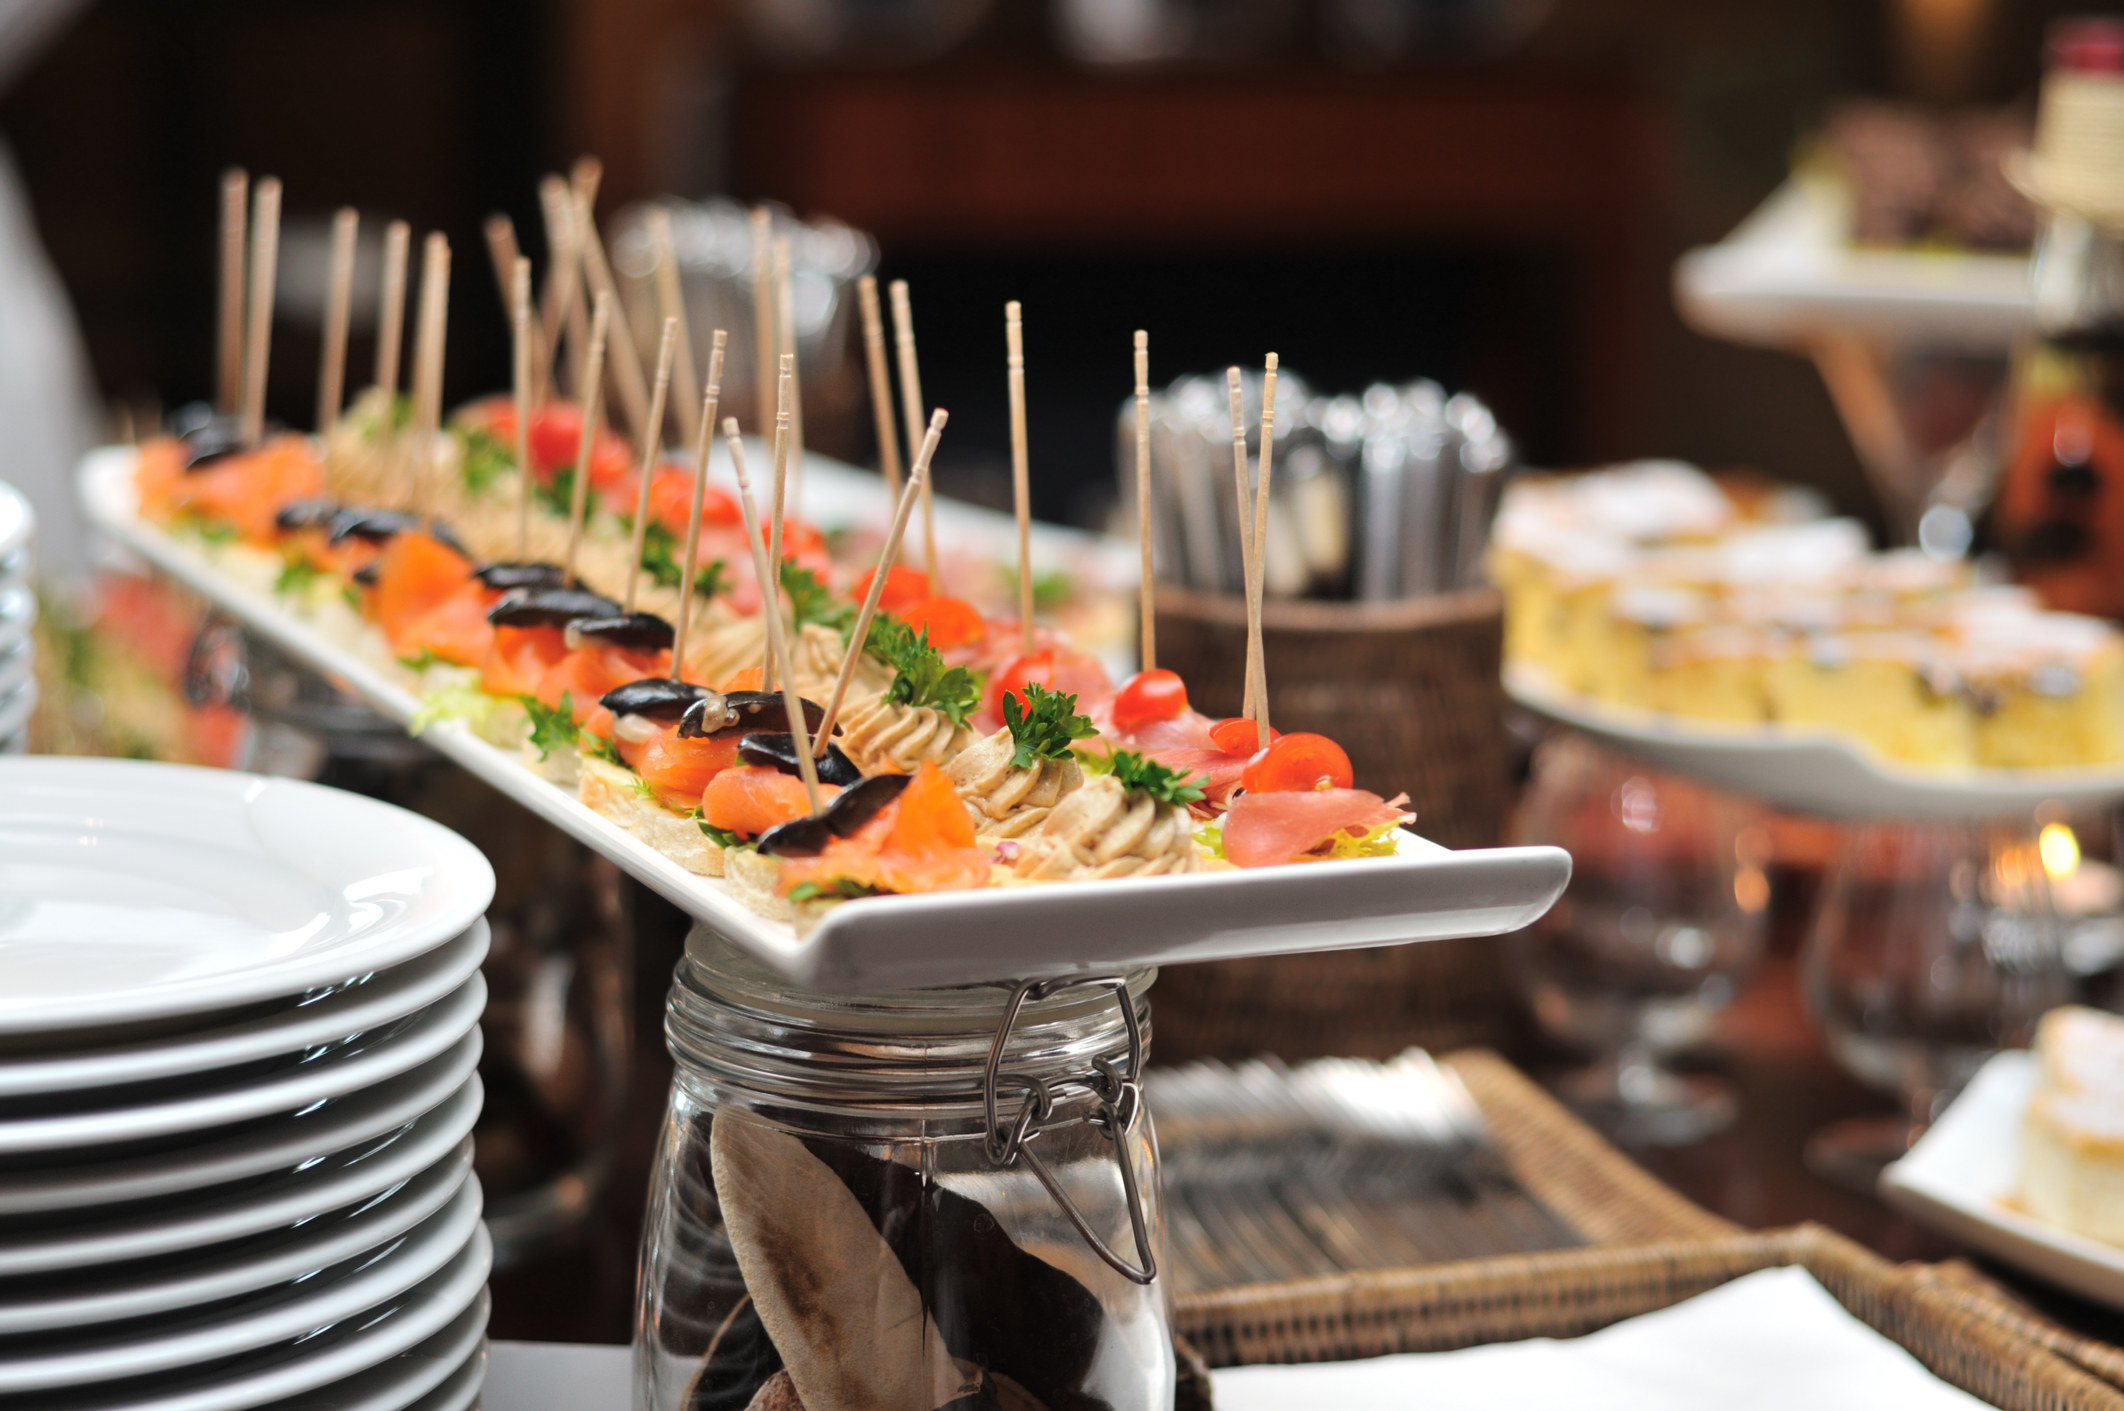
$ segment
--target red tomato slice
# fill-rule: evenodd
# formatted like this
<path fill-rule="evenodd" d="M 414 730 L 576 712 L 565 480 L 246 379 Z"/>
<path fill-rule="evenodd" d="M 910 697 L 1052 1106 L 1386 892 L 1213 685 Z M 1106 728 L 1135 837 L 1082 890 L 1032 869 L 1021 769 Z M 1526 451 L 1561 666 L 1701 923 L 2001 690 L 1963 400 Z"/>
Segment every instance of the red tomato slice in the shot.
<path fill-rule="evenodd" d="M 914 604 L 900 614 L 909 627 L 917 632 L 927 629 L 931 645 L 940 651 L 978 643 L 986 638 L 988 630 L 986 619 L 970 604 L 955 597 L 937 596 Z"/>
<path fill-rule="evenodd" d="M 1219 749 L 1231 754 L 1253 755 L 1260 749 L 1258 731 L 1255 721 L 1242 716 L 1222 719 L 1210 728 L 1211 738 Z M 1269 733 L 1271 744 L 1283 738 L 1282 733 L 1272 727 Z"/>
<path fill-rule="evenodd" d="M 572 402 L 550 402 L 533 413 L 528 440 L 534 471 L 542 479 L 550 479 L 555 471 L 574 462 L 577 455 L 581 433 L 581 411 Z"/>
<path fill-rule="evenodd" d="M 1115 728 L 1126 733 L 1132 733 L 1153 722 L 1175 718 L 1190 708 L 1185 683 L 1177 673 L 1163 668 L 1138 672 L 1122 686 L 1112 704 L 1112 721 Z"/>
<path fill-rule="evenodd" d="M 926 574 L 908 566 L 895 564 L 888 572 L 878 605 L 881 610 L 900 615 L 931 597 L 930 585 Z M 860 603 L 868 593 L 876 571 L 874 567 L 858 576 L 851 589 L 851 596 Z"/>
<path fill-rule="evenodd" d="M 1049 690 L 1074 694 L 1081 700 L 1104 689 L 1109 680 L 1095 657 L 1066 648 L 1050 648 L 1015 659 L 990 678 L 985 698 L 986 708 L 1000 723 L 1002 696 L 1007 693 L 1018 696 L 1021 711 L 1025 706 L 1021 687 L 1026 684 L 1038 684 Z"/>
<path fill-rule="evenodd" d="M 1241 788 L 1250 793 L 1297 792 L 1323 789 L 1350 789 L 1353 785 L 1353 772 L 1348 757 L 1339 745 L 1322 735 L 1299 731 L 1276 740 L 1250 760 L 1241 777 Z"/>

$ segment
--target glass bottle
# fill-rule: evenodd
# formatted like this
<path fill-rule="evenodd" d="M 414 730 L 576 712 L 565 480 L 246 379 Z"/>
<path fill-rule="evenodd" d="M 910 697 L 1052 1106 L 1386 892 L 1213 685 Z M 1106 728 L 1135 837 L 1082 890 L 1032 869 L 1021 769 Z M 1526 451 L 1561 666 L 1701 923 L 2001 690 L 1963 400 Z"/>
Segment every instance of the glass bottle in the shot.
<path fill-rule="evenodd" d="M 665 1026 L 676 1066 L 644 1233 L 634 1354 L 636 1411 L 736 1411 L 749 1405 L 1047 1406 L 1166 1411 L 1173 1403 L 1175 1372 L 1164 1283 L 1155 1140 L 1136 1085 L 1147 1046 L 1149 972 L 1048 984 L 837 996 L 795 988 L 698 928 L 674 982 Z"/>
<path fill-rule="evenodd" d="M 2036 335 L 2016 361 L 2009 460 L 1994 509 L 1994 528 L 2018 575 L 2053 609 L 2124 617 L 2124 168 L 2124 23 L 2110 18 L 2061 21 L 2050 34 L 2035 148 L 2012 174 L 2045 212 L 2031 267 Z"/>

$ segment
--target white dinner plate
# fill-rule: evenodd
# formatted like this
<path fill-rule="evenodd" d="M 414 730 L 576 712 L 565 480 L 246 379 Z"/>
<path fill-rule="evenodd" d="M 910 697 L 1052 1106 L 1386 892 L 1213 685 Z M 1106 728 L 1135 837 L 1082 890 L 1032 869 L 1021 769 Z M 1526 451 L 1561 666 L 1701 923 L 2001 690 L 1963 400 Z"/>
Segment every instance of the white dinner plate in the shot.
<path fill-rule="evenodd" d="M 89 1090 L 80 1094 L 42 1095 L 0 1104 L 0 1154 L 63 1150 L 204 1130 L 304 1108 L 314 1103 L 361 1090 L 419 1066 L 456 1044 L 478 1023 L 487 999 L 484 978 L 475 971 L 445 998 L 368 1034 L 265 1065 L 270 1071 L 145 1103 L 128 1087 Z M 9 1115 L 25 1105 L 45 1109 L 76 1098 L 107 1098 L 106 1104 L 84 1111 L 46 1111 L 34 1116 Z"/>
<path fill-rule="evenodd" d="M 132 1263 L 24 1280 L 0 1281 L 0 1339 L 27 1333 L 76 1328 L 191 1309 L 303 1279 L 399 1238 L 442 1208 L 464 1185 L 469 1175 L 461 1164 L 446 1159 L 371 1202 L 327 1213 L 289 1229 L 148 1264 Z"/>
<path fill-rule="evenodd" d="M 419 1344 L 353 1376 L 284 1401 L 274 1402 L 258 1411 L 445 1411 L 457 1411 L 478 1395 L 487 1365 L 486 1329 L 490 1311 L 490 1296 L 484 1290 L 447 1326 Z"/>
<path fill-rule="evenodd" d="M 216 1307 L 159 1316 L 147 1327 L 117 1331 L 100 1327 L 41 1334 L 0 1344 L 0 1396 L 129 1379 L 220 1360 L 289 1340 L 345 1320 L 392 1299 L 434 1274 L 465 1248 L 480 1223 L 481 1198 L 477 1179 L 466 1174 L 448 1204 L 395 1240 L 331 1266 L 298 1283 L 259 1291 Z"/>
<path fill-rule="evenodd" d="M 489 947 L 490 931 L 483 918 L 461 936 L 428 954 L 339 986 L 323 989 L 274 1010 L 211 1029 L 42 1056 L 0 1056 L 0 1098 L 138 1082 L 227 1068 L 361 1035 L 444 999 L 476 972 Z"/>
<path fill-rule="evenodd" d="M 322 1154 L 370 1146 L 383 1139 L 406 1141 L 433 1137 L 447 1147 L 472 1130 L 483 1094 L 475 1071 L 479 1047 L 460 1045 L 413 1071 L 368 1090 L 327 1101 L 304 1113 L 257 1122 L 205 1141 L 143 1153 L 130 1152 L 93 1161 L 38 1164 L 0 1174 L 0 1217 L 66 1211 L 160 1197 L 278 1172 L 289 1172 Z"/>
<path fill-rule="evenodd" d="M 91 1212 L 85 1216 L 48 1216 L 32 1221 L 10 1221 L 17 1227 L 0 1236 L 0 1277 L 73 1269 L 168 1254 L 287 1227 L 320 1214 L 369 1199 L 457 1151 L 456 1159 L 469 1160 L 470 1139 L 444 1142 L 445 1129 L 415 1124 L 412 1130 L 324 1156 L 313 1165 L 229 1189 L 215 1188 L 160 1202 L 153 1211 Z"/>
<path fill-rule="evenodd" d="M 1929 770 L 1880 758 L 1846 736 L 1825 730 L 1693 720 L 1597 701 L 1559 688 L 1544 672 L 1521 664 L 1505 669 L 1505 689 L 1519 705 L 1645 763 L 1789 810 L 1850 819 L 1889 818 L 1961 819 L 2022 814 L 2053 801 L 2068 808 L 2101 807 L 2124 799 L 2124 766 L 2108 765 L 2051 769 Z"/>
<path fill-rule="evenodd" d="M 1906 1213 L 2020 1269 L 2116 1309 L 2124 1309 L 2124 1248 L 2083 1237 L 2038 1219 L 2010 1203 L 2018 1182 L 2023 1117 L 2039 1076 L 2036 1059 L 2024 1050 L 1995 1055 L 1905 1157 L 1886 1168 L 1879 1183 L 1883 1199 Z"/>
<path fill-rule="evenodd" d="M 26 748 L 27 730 L 38 700 L 38 692 L 34 682 L 29 682 L 10 696 L 0 700 L 0 753 L 20 754 Z"/>
<path fill-rule="evenodd" d="M 0 565 L 5 565 L 16 552 L 26 546 L 35 528 L 34 514 L 26 498 L 10 485 L 0 481 Z"/>
<path fill-rule="evenodd" d="M 477 1403 L 483 1387 L 487 1356 L 486 1350 L 483 1346 L 445 1382 L 404 1411 L 465 1411 Z"/>
<path fill-rule="evenodd" d="M 297 1397 L 296 1406 L 311 1405 L 305 1394 L 377 1366 L 451 1326 L 484 1295 L 484 1286 L 492 1261 L 492 1245 L 483 1227 L 475 1223 L 469 1243 L 440 1270 L 401 1295 L 284 1344 L 263 1349 L 212 1368 L 184 1369 L 119 1383 L 92 1385 L 38 1397 L 38 1411 L 241 1411 Z"/>
<path fill-rule="evenodd" d="M 803 938 L 787 922 L 764 919 L 738 899 L 723 880 L 700 877 L 525 766 L 518 752 L 498 749 L 452 719 L 428 724 L 420 738 L 507 797 L 568 832 L 782 975 L 812 988 L 848 991 L 968 984 L 1182 962 L 1356 948 L 1515 931 L 1545 913 L 1569 880 L 1569 855 L 1549 847 L 1447 850 L 1405 831 L 1395 857 L 1186 875 L 863 899 L 838 906 Z M 346 685 L 385 715 L 409 725 L 421 705 L 408 679 L 377 654 L 333 635 L 262 585 L 226 568 L 245 556 L 168 534 L 138 517 L 132 447 L 106 447 L 88 453 L 77 472 L 84 507 L 95 524 L 238 619 L 246 629 Z M 850 470 L 813 457 L 822 480 Z"/>
<path fill-rule="evenodd" d="M 489 863 L 469 842 L 433 821 L 375 800 L 299 781 L 183 766 L 103 759 L 36 757 L 0 761 L 0 1034 L 46 1032 L 197 1014 L 305 992 L 412 959 L 467 930 L 491 900 L 495 880 Z"/>

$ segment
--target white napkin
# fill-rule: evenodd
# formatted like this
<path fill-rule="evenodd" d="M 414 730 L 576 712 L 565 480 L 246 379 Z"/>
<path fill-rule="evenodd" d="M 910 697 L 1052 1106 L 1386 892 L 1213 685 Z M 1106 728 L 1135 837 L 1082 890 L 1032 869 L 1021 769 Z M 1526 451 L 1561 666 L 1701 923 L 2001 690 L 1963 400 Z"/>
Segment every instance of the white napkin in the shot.
<path fill-rule="evenodd" d="M 1555 1411 L 1669 1411 L 1770 1411 L 1896 1408 L 1900 1411 L 1982 1411 L 1986 1404 L 1936 1378 L 1906 1351 L 1853 1317 L 1804 1269 L 1789 1266 L 1750 1274 L 1697 1297 L 1573 1340 L 1539 1339 L 1430 1354 L 1406 1354 L 1345 1363 L 1229 1368 L 1211 1374 L 1218 1411 L 1458 1411 Z"/>

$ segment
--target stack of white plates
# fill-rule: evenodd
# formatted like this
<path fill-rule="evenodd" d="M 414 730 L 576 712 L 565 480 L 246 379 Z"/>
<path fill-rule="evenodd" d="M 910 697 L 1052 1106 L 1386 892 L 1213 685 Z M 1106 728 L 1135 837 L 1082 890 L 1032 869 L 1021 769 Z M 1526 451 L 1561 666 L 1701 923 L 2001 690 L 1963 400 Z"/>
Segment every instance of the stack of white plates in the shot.
<path fill-rule="evenodd" d="M 373 800 L 293 781 L 159 764 L 35 757 L 0 760 L 0 1409 L 226 1411 L 258 1407 L 457 1411 L 476 1400 L 484 1370 L 488 1246 L 469 1138 L 482 1098 L 476 1071 L 492 868 L 472 845 L 435 823 Z"/>
<path fill-rule="evenodd" d="M 0 481 L 0 755 L 26 752 L 29 722 L 37 696 L 33 670 L 35 600 L 30 581 L 30 543 L 34 529 L 34 517 L 27 500 L 6 483 Z"/>

